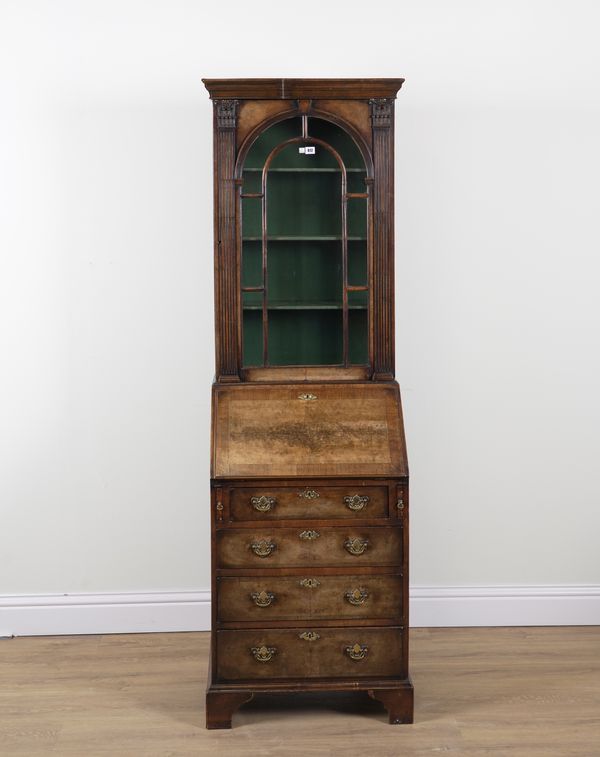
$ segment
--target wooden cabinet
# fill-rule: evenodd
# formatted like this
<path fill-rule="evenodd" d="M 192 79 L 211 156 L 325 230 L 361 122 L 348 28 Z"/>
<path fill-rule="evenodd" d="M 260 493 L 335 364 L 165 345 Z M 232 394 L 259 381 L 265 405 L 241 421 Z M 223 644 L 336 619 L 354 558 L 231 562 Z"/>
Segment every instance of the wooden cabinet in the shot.
<path fill-rule="evenodd" d="M 259 692 L 363 690 L 386 706 L 391 723 L 412 723 L 413 691 L 408 672 L 408 474 L 399 388 L 394 379 L 394 338 L 393 143 L 394 101 L 402 79 L 326 80 L 204 80 L 214 104 L 216 377 L 212 397 L 211 519 L 212 527 L 212 645 L 206 709 L 208 728 L 228 728 L 235 709 Z"/>

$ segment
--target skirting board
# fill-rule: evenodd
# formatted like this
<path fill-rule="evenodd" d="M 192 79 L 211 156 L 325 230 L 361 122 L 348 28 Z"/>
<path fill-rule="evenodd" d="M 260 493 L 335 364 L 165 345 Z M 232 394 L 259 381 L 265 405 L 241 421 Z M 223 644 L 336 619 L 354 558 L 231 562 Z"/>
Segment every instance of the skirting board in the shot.
<path fill-rule="evenodd" d="M 165 592 L 57 595 L 18 595 L 0 596 L 0 636 L 132 633 L 208 630 L 210 623 L 210 590 L 191 592 Z M 410 605 L 411 627 L 583 625 L 600 625 L 600 586 L 590 585 L 581 586 L 567 585 L 562 586 L 444 587 L 412 587 Z"/>

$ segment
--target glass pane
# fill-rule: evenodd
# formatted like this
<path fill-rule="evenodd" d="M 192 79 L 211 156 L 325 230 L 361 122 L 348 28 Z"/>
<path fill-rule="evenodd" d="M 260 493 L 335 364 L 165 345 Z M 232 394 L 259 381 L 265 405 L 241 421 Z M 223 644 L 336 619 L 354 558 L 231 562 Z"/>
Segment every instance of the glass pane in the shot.
<path fill-rule="evenodd" d="M 267 230 L 269 237 L 293 237 L 316 238 L 329 237 L 335 239 L 341 238 L 341 174 L 337 172 L 283 172 L 269 171 L 267 178 Z"/>
<path fill-rule="evenodd" d="M 242 238 L 245 240 L 262 240 L 262 202 L 260 198 L 243 198 L 241 202 L 242 204 Z"/>
<path fill-rule="evenodd" d="M 269 365 L 333 365 L 342 363 L 342 311 L 338 309 L 290 309 L 269 310 L 268 329 Z"/>
<path fill-rule="evenodd" d="M 268 306 L 273 307 L 281 305 L 295 305 L 299 307 L 335 306 L 341 307 L 342 297 L 342 241 L 295 240 L 293 241 L 269 241 L 268 246 Z"/>
<path fill-rule="evenodd" d="M 308 135 L 316 137 L 323 140 L 332 146 L 340 155 L 347 169 L 350 168 L 359 168 L 364 170 L 365 166 L 362 156 L 358 147 L 350 135 L 340 127 L 330 122 L 323 119 L 313 117 L 309 117 L 308 122 Z"/>
<path fill-rule="evenodd" d="M 262 243 L 259 241 L 243 241 L 242 246 L 242 287 L 253 287 L 262 286 Z"/>
<path fill-rule="evenodd" d="M 369 360 L 368 347 L 368 310 L 364 309 L 350 309 L 348 313 L 349 343 L 349 360 L 350 364 L 359 365 L 368 364 Z"/>
<path fill-rule="evenodd" d="M 369 293 L 367 289 L 362 291 L 348 291 L 348 305 L 350 309 L 365 309 L 368 307 L 369 299 Z"/>
<path fill-rule="evenodd" d="M 243 175 L 242 193 L 261 193 L 262 173 L 262 169 L 248 169 L 244 168 Z"/>
<path fill-rule="evenodd" d="M 358 169 L 347 169 L 347 191 L 350 193 L 364 193 L 367 191 L 366 176 L 366 172 Z"/>
<path fill-rule="evenodd" d="M 262 291 L 258 292 L 242 292 L 242 306 L 244 310 L 262 310 L 262 305 L 263 295 Z"/>
<path fill-rule="evenodd" d="M 263 343 L 262 310 L 251 310 L 243 309 L 243 365 L 247 367 L 263 366 Z"/>
<path fill-rule="evenodd" d="M 274 147 L 290 138 L 302 136 L 301 117 L 296 117 L 279 122 L 270 127 L 259 135 L 249 150 L 245 160 L 244 169 L 254 168 L 258 167 L 262 170 L 266 159 Z"/>
<path fill-rule="evenodd" d="M 348 241 L 348 284 L 352 286 L 368 286 L 368 270 L 367 239 L 361 240 Z"/>
<path fill-rule="evenodd" d="M 358 199 L 348 199 L 347 204 L 347 217 L 348 235 L 349 239 L 366 239 L 367 233 L 367 198 L 360 198 Z"/>

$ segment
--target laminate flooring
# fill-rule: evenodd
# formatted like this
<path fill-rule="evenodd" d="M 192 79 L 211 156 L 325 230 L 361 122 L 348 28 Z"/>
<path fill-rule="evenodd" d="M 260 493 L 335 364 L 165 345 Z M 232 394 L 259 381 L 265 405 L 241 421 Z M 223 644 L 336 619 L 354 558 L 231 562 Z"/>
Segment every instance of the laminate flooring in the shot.
<path fill-rule="evenodd" d="M 388 725 L 385 710 L 365 694 L 331 697 L 288 695 L 254 700 L 236 713 L 231 731 L 207 731 L 204 727 L 204 699 L 209 643 L 209 633 L 136 634 L 128 635 L 29 637 L 0 640 L 0 755 L 64 755 L 82 757 L 97 755 L 160 757 L 185 755 L 241 757 L 370 757 L 438 755 L 529 757 L 600 757 L 600 627 L 547 627 L 539 628 L 463 628 L 411 630 L 411 672 L 415 688 L 415 725 Z"/>

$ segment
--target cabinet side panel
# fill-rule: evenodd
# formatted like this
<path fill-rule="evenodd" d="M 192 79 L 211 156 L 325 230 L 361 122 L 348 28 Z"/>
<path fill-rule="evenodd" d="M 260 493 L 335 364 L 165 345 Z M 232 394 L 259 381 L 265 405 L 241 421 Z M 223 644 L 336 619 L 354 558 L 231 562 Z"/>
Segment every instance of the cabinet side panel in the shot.
<path fill-rule="evenodd" d="M 239 365 L 237 329 L 238 315 L 237 259 L 236 248 L 236 185 L 234 181 L 234 171 L 236 148 L 235 140 L 238 102 L 234 100 L 215 100 L 214 104 L 215 196 L 216 203 L 215 214 L 215 313 L 216 335 L 216 370 L 217 380 L 221 382 L 239 381 Z"/>
<path fill-rule="evenodd" d="M 393 113 L 394 103 L 393 99 L 372 99 L 370 102 L 373 133 L 373 150 L 375 177 L 373 190 L 374 204 L 374 277 L 374 380 L 391 380 L 394 376 L 394 188 Z"/>

